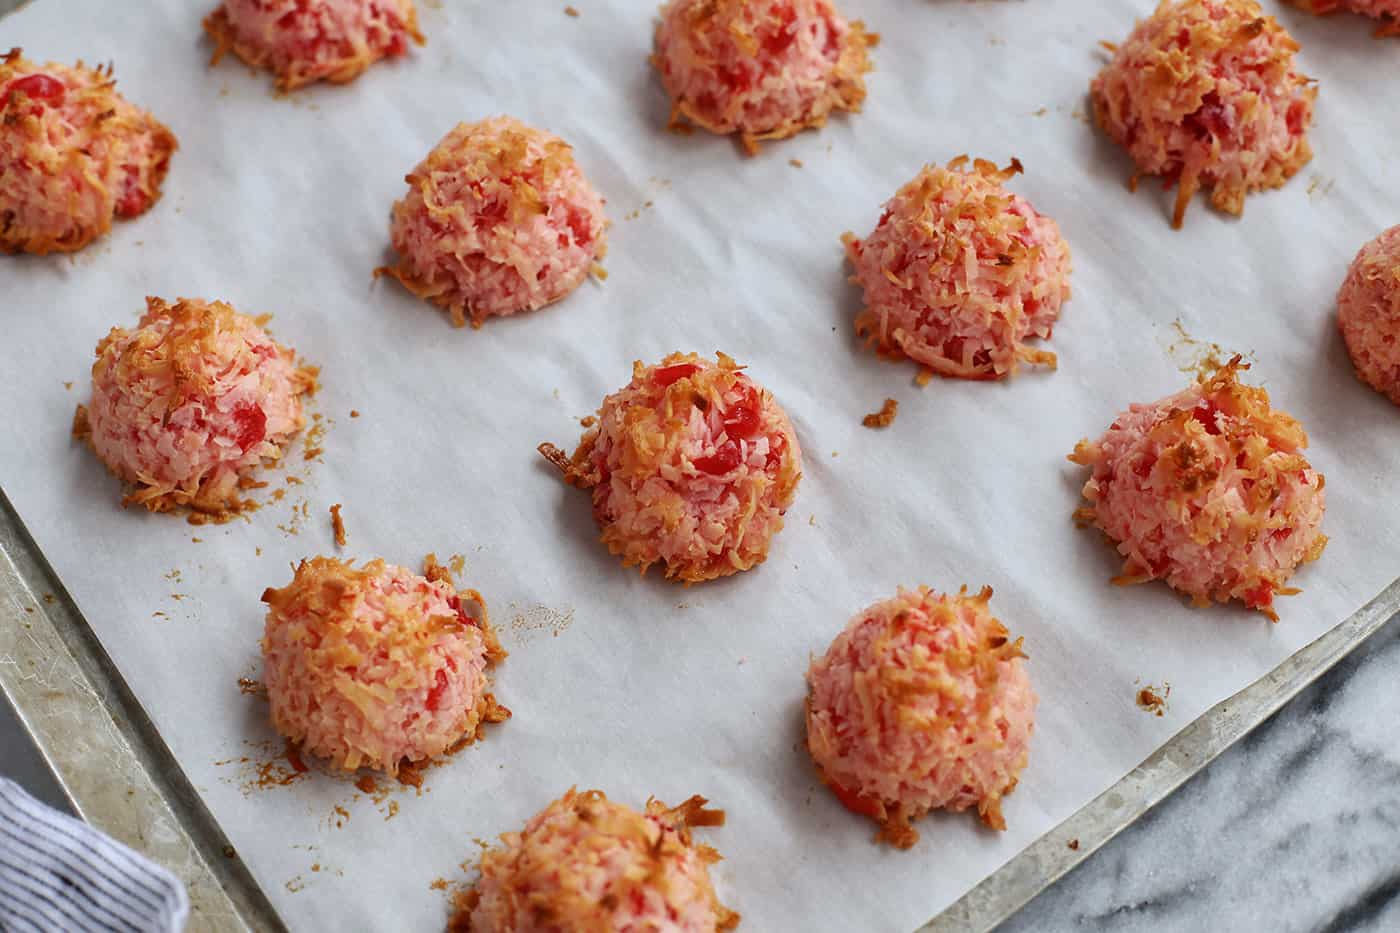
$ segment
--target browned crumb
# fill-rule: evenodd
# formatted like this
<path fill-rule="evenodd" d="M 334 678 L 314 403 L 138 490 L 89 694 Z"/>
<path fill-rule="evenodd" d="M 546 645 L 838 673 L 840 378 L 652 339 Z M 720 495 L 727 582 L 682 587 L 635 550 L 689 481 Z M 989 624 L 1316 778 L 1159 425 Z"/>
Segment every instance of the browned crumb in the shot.
<path fill-rule="evenodd" d="M 304 451 L 304 460 L 311 461 L 321 456 L 324 451 L 322 447 L 317 446 L 315 447 L 307 447 Z"/>
<path fill-rule="evenodd" d="M 351 418 L 359 418 L 361 414 L 358 410 L 352 409 L 349 414 Z"/>
<path fill-rule="evenodd" d="M 1080 842 L 1078 838 L 1074 838 L 1069 841 L 1067 845 L 1070 850 L 1077 851 L 1080 847 Z"/>
<path fill-rule="evenodd" d="M 787 161 L 789 165 L 795 168 L 803 168 L 803 163 L 800 159 L 792 158 Z"/>
<path fill-rule="evenodd" d="M 347 537 L 345 526 L 341 512 L 342 506 L 339 502 L 330 507 L 330 512 L 335 543 L 338 547 L 342 548 L 346 545 Z"/>
<path fill-rule="evenodd" d="M 935 374 L 931 368 L 922 365 L 919 371 L 915 378 L 916 385 L 923 387 L 928 385 Z"/>
<path fill-rule="evenodd" d="M 238 683 L 240 693 L 245 695 L 262 696 L 267 696 L 267 689 L 265 685 L 259 681 L 249 678 L 239 678 Z"/>
<path fill-rule="evenodd" d="M 868 428 L 885 428 L 894 422 L 898 408 L 898 402 L 891 398 L 886 398 L 883 403 L 882 408 L 876 413 L 867 414 L 863 419 L 862 424 Z"/>
<path fill-rule="evenodd" d="M 543 457 L 560 470 L 566 483 L 581 488 L 588 488 L 594 484 L 581 466 L 587 457 L 589 445 L 581 444 L 573 459 L 560 448 L 550 442 L 540 443 L 537 450 Z"/>
<path fill-rule="evenodd" d="M 580 16 L 580 11 L 571 5 L 569 6 L 565 6 L 564 11 L 566 15 L 576 18 Z"/>
<path fill-rule="evenodd" d="M 425 556 L 423 566 L 423 575 L 431 582 L 443 582 L 449 585 L 454 585 L 453 575 L 448 568 L 442 565 L 436 557 L 435 553 L 431 552 Z"/>
<path fill-rule="evenodd" d="M 191 538 L 191 543 L 202 543 L 203 539 L 199 537 L 195 536 Z"/>
<path fill-rule="evenodd" d="M 71 390 L 74 384 L 73 381 L 64 381 L 63 384 L 66 390 Z"/>
<path fill-rule="evenodd" d="M 429 884 L 430 890 L 445 891 L 449 886 L 449 882 L 443 878 L 436 878 Z"/>
<path fill-rule="evenodd" d="M 588 415 L 578 419 L 581 426 L 586 428 L 591 427 L 597 423 L 597 418 L 593 415 Z"/>
<path fill-rule="evenodd" d="M 90 435 L 91 431 L 86 407 L 80 404 L 76 407 L 71 428 L 71 434 L 75 439 L 86 440 Z"/>
<path fill-rule="evenodd" d="M 378 786 L 373 776 L 367 774 L 359 777 L 355 783 L 356 788 L 362 792 L 368 794 L 375 794 L 378 790 Z"/>
<path fill-rule="evenodd" d="M 1137 706 L 1145 711 L 1160 717 L 1164 716 L 1164 712 L 1171 689 L 1170 684 L 1165 684 L 1160 694 L 1157 688 L 1152 685 L 1145 686 L 1138 691 L 1136 697 Z"/>
<path fill-rule="evenodd" d="M 590 269 L 590 274 L 600 281 L 606 281 L 608 277 L 608 272 L 601 264 L 594 262 Z"/>

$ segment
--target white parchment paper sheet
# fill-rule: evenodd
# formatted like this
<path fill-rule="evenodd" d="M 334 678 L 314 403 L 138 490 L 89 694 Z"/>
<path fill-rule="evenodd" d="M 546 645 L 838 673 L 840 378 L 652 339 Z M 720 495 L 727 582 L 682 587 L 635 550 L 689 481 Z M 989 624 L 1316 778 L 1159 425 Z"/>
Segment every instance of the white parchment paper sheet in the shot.
<path fill-rule="evenodd" d="M 1282 191 L 1251 198 L 1240 222 L 1194 203 L 1183 232 L 1169 230 L 1170 193 L 1125 190 L 1129 162 L 1086 123 L 1086 86 L 1103 59 L 1096 40 L 1122 38 L 1153 1 L 967 3 L 924 0 L 844 0 L 846 11 L 882 33 L 866 111 L 744 159 L 729 140 L 664 133 L 667 104 L 647 64 L 655 8 L 651 0 L 572 0 L 582 16 L 566 17 L 562 0 L 421 4 L 428 46 L 343 88 L 317 87 L 284 99 L 233 61 L 208 70 L 198 3 L 43 0 L 0 22 L 0 42 L 40 59 L 115 61 L 120 89 L 173 127 L 181 143 L 160 205 L 76 258 L 0 258 L 0 389 L 8 403 L 0 482 L 222 825 L 293 929 L 437 929 L 446 913 L 432 878 L 461 879 L 459 863 L 576 783 L 633 804 L 703 793 L 729 811 L 729 825 L 705 835 L 724 852 L 717 884 L 750 930 L 908 929 L 922 923 L 1111 783 L 1211 705 L 1254 680 L 1367 601 L 1399 573 L 1400 501 L 1388 488 L 1400 459 L 1400 413 L 1354 380 L 1333 321 L 1333 295 L 1357 247 L 1400 216 L 1393 163 L 1400 126 L 1400 46 L 1370 40 L 1367 24 L 1343 16 L 1323 22 L 1269 3 L 1304 43 L 1303 68 L 1321 80 L 1314 162 Z M 286 583 L 293 560 L 333 550 L 326 507 L 345 502 L 351 554 L 416 564 L 427 550 L 467 555 L 466 581 L 490 599 L 510 652 L 496 689 L 516 717 L 441 768 L 392 817 L 329 776 L 246 794 L 228 760 L 271 738 L 263 702 L 240 695 L 235 679 L 256 673 L 264 587 Z M 1312 462 L 1328 476 L 1327 554 L 1297 576 L 1303 595 L 1282 601 L 1279 626 L 1236 607 L 1193 612 L 1161 585 L 1116 589 L 1112 549 L 1070 522 L 1083 473 L 1063 459 L 1080 437 L 1100 433 L 1121 408 L 1173 392 L 1187 381 L 1167 351 L 1176 318 L 1193 336 L 1254 355 L 1256 378 L 1312 432 Z M 969 814 L 931 816 L 910 853 L 871 845 L 872 825 L 845 812 L 816 782 L 802 743 L 803 670 L 853 613 L 902 584 L 995 586 L 994 610 L 1026 641 L 1041 708 L 1029 767 L 1006 807 L 1007 833 L 984 831 Z M 68 433 L 97 341 L 113 324 L 134 324 L 146 295 L 222 297 L 244 311 L 274 313 L 273 332 L 324 369 L 319 409 L 334 421 L 307 486 L 242 523 L 204 529 L 118 507 L 119 485 Z M 566 488 L 533 450 L 542 439 L 572 446 L 580 417 L 629 377 L 631 362 L 679 349 L 731 352 L 788 407 L 808 455 L 799 496 L 765 566 L 737 578 L 687 589 L 625 571 L 597 544 L 586 495 Z M 1028 166 L 1011 186 L 1059 221 L 1075 252 L 1074 294 L 1053 339 L 1059 372 L 1026 372 L 1006 384 L 912 383 L 914 368 L 878 362 L 850 332 L 860 293 L 846 282 L 838 235 L 872 228 L 882 202 L 923 163 L 967 153 Z M 610 277 L 549 310 L 464 331 L 370 270 L 386 260 L 388 212 L 406 173 L 454 123 L 505 111 L 564 135 L 610 204 Z M 1172 684 L 1168 715 L 1154 719 L 1133 706 L 1137 681 Z M 573 616 L 558 633 L 510 623 L 536 606 Z M 902 402 L 897 422 L 881 433 L 859 424 L 888 395 Z M 278 529 L 303 499 L 312 519 L 294 536 Z"/>

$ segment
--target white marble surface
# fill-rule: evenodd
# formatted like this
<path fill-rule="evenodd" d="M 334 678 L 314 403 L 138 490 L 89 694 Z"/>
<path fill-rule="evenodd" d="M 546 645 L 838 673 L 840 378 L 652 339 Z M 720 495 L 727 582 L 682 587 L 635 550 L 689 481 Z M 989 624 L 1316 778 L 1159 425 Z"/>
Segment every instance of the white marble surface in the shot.
<path fill-rule="evenodd" d="M 1124 931 L 1207 930 L 1325 931 L 1400 930 L 1400 699 L 1395 673 L 1400 664 L 1400 619 L 1396 617 L 1331 672 L 1055 886 L 1043 893 L 1000 929 L 1005 933 L 1058 930 Z"/>

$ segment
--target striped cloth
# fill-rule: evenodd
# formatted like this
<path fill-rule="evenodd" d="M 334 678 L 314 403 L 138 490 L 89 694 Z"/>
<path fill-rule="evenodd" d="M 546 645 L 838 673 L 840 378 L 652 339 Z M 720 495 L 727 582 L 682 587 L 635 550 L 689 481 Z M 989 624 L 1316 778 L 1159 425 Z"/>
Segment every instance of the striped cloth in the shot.
<path fill-rule="evenodd" d="M 181 933 L 189 913 L 188 896 L 176 876 L 82 822 L 44 806 L 11 781 L 0 776 L 0 932 L 15 933 Z"/>

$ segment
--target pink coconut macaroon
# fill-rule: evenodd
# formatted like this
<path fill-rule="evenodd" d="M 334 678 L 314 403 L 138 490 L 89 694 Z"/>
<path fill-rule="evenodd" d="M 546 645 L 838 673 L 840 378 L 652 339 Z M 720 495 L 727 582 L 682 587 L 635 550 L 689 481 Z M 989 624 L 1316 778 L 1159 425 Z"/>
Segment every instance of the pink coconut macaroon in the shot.
<path fill-rule="evenodd" d="M 1379 38 L 1400 36 L 1400 0 L 1289 0 L 1295 5 L 1317 15 L 1328 15 L 1342 10 L 1370 17 L 1379 21 L 1374 34 Z"/>
<path fill-rule="evenodd" d="M 1098 126 L 1131 154 L 1141 174 L 1162 175 L 1167 186 L 1179 185 L 1172 224 L 1179 229 L 1192 197 L 1201 186 L 1212 188 L 1211 203 L 1219 210 L 1239 216 L 1249 191 L 1279 187 L 1312 158 L 1307 133 L 1318 88 L 1293 66 L 1298 44 L 1273 17 L 1265 16 L 1256 0 L 1164 0 L 1149 18 L 1142 20 L 1091 84 L 1091 97 Z"/>
<path fill-rule="evenodd" d="M 604 202 L 578 168 L 571 147 L 558 137 L 504 116 L 455 127 L 406 178 L 409 194 L 393 206 L 391 240 L 400 257 L 397 265 L 376 270 L 376 275 L 391 275 L 416 295 L 447 309 L 456 327 L 468 320 L 477 328 L 489 317 L 536 309 L 566 297 L 591 273 L 606 252 Z"/>
<path fill-rule="evenodd" d="M 216 64 L 228 50 L 253 68 L 267 68 L 275 74 L 277 90 L 287 92 L 319 80 L 342 84 L 353 80 L 378 60 L 406 55 L 410 42 L 424 44 L 418 28 L 413 0 L 224 0 L 202 23 L 216 45 L 211 64 Z"/>
<path fill-rule="evenodd" d="M 875 604 L 855 616 L 808 671 L 807 728 L 808 748 L 824 779 L 845 806 L 882 824 L 877 839 L 905 849 L 914 845 L 920 836 L 910 823 L 937 807 L 960 811 L 976 806 L 982 821 L 992 829 L 1006 829 L 1000 801 L 1014 789 L 1027 762 L 1036 704 L 1019 638 L 1011 641 L 1005 627 L 989 613 L 990 586 L 970 597 L 965 588 L 954 597 L 920 587 Z"/>
<path fill-rule="evenodd" d="M 1015 372 L 1021 362 L 1055 367 L 1056 354 L 1027 346 L 1027 339 L 1050 337 L 1063 303 L 1070 298 L 1071 253 L 1054 221 L 1040 214 L 1023 198 L 1007 191 L 1002 184 L 1023 169 L 1016 159 L 1003 170 L 982 159 L 971 163 L 964 155 L 944 166 L 928 165 L 887 203 L 874 231 L 862 241 L 849 232 L 843 238 L 854 273 L 852 280 L 864 290 L 865 308 L 856 319 L 857 333 L 868 338 L 883 356 L 911 359 L 939 375 L 978 380 L 1001 379 Z"/>
<path fill-rule="evenodd" d="M 1394 226 L 1363 246 L 1352 264 L 1338 295 L 1338 323 L 1359 378 L 1400 406 L 1400 226 Z"/>
<path fill-rule="evenodd" d="M 222 520 L 252 503 L 239 499 L 242 488 L 256 484 L 251 475 L 261 464 L 279 459 L 288 440 L 303 427 L 302 396 L 315 390 L 317 369 L 298 364 L 294 352 L 272 340 L 255 319 L 237 312 L 225 302 L 181 298 L 172 305 L 152 296 L 136 329 L 115 328 L 97 345 L 90 403 L 78 409 L 73 431 L 88 440 L 100 459 L 133 489 L 123 504 L 138 503 L 155 512 L 189 507 L 191 521 Z"/>
<path fill-rule="evenodd" d="M 110 68 L 69 67 L 50 62 L 42 66 L 23 57 L 19 49 L 11 49 L 0 61 L 0 252 L 41 254 L 76 251 L 110 230 L 114 218 L 129 219 L 142 214 L 157 201 L 177 140 L 167 127 L 117 93 Z"/>
<path fill-rule="evenodd" d="M 1276 622 L 1275 596 L 1298 593 L 1285 585 L 1299 564 L 1318 559 L 1328 540 L 1319 530 L 1325 509 L 1324 477 L 1313 469 L 1301 451 L 1307 446 L 1307 435 L 1295 419 L 1271 407 L 1265 390 L 1240 383 L 1237 374 L 1246 367 L 1238 356 L 1207 379 L 1151 405 L 1134 405 L 1118 417 L 1099 442 L 1080 441 L 1069 460 L 1093 468 L 1082 492 L 1089 505 L 1075 512 L 1077 522 L 1102 529 L 1124 558 L 1124 567 L 1114 584 L 1135 584 L 1160 578 L 1200 606 L 1237 599 Z"/>
<path fill-rule="evenodd" d="M 595 424 L 586 431 L 571 459 L 552 444 L 542 444 L 539 451 L 562 470 L 568 483 L 592 490 L 594 514 L 609 550 L 644 573 L 653 563 L 663 563 L 666 576 L 690 583 L 704 581 L 749 569 L 766 559 L 771 538 L 783 527 L 783 515 L 792 502 L 801 476 L 801 449 L 789 418 L 770 393 L 751 380 L 731 358 L 721 352 L 714 363 L 693 354 L 671 353 L 657 367 L 635 362 L 631 383 L 604 399 Z"/>
<path fill-rule="evenodd" d="M 719 134 L 739 133 L 749 154 L 757 153 L 759 140 L 787 138 L 806 128 L 821 126 L 833 110 L 859 111 L 865 96 L 864 74 L 871 69 L 866 50 L 877 43 L 878 35 L 867 33 L 860 21 L 849 22 L 839 14 L 830 0 L 672 0 L 662 8 L 652 62 L 673 102 L 671 120 L 673 127 L 689 122 Z"/>
<path fill-rule="evenodd" d="M 488 669 L 506 657 L 490 625 L 481 596 L 473 590 L 456 591 L 447 572 L 429 556 L 427 577 L 377 559 L 357 568 L 351 562 L 322 557 L 301 561 L 287 587 L 266 590 L 261 598 L 268 606 L 263 643 L 264 675 L 275 729 L 301 748 L 346 771 L 366 767 L 396 775 L 402 763 L 422 762 L 476 739 L 484 724 L 502 722 L 511 715 L 491 694 Z"/>
<path fill-rule="evenodd" d="M 501 845 L 481 853 L 479 881 L 460 898 L 448 929 L 465 933 L 547 933 L 590 930 L 684 933 L 712 933 L 737 927 L 740 917 L 719 902 L 709 875 L 709 865 L 721 858 L 713 848 L 692 841 L 691 827 L 724 825 L 724 811 L 705 809 L 706 799 L 696 795 L 674 809 L 650 799 L 643 813 L 609 800 L 601 791 L 569 792 L 530 819 L 522 831 L 503 834 Z"/>

